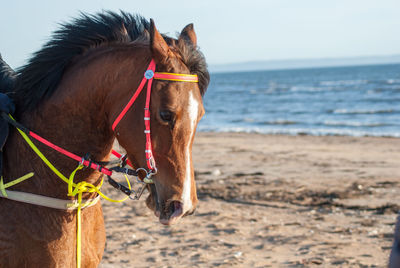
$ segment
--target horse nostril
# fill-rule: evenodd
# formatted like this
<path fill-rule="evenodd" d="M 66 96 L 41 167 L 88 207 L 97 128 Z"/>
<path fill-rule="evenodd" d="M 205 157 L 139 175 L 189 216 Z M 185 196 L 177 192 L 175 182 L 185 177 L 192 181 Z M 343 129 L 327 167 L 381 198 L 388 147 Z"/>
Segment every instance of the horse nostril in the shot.
<path fill-rule="evenodd" d="M 169 208 L 171 217 L 178 217 L 182 215 L 183 211 L 183 206 L 181 202 L 177 201 L 172 201 L 170 204 Z"/>

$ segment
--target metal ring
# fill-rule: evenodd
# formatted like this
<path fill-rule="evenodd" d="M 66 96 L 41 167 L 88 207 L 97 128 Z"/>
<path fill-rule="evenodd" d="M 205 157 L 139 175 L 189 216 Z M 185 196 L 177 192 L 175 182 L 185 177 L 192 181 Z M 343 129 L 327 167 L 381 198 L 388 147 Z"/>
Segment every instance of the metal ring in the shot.
<path fill-rule="evenodd" d="M 145 172 L 146 174 L 146 178 L 148 175 L 148 171 L 144 168 L 137 168 L 136 171 L 138 174 L 140 170 L 141 172 L 141 170 Z"/>
<path fill-rule="evenodd" d="M 80 163 L 79 161 L 79 165 L 84 166 L 84 161 L 86 160 L 85 157 L 82 157 Z"/>
<path fill-rule="evenodd" d="M 137 192 L 135 190 L 131 189 L 131 195 L 127 196 L 132 200 L 138 200 L 137 196 Z M 134 194 L 133 198 L 132 195 L 132 194 Z"/>
<path fill-rule="evenodd" d="M 134 201 L 138 200 L 138 199 L 136 195 L 132 197 L 130 194 L 129 199 L 130 199 Z"/>
<path fill-rule="evenodd" d="M 145 74 L 144 75 L 145 78 L 148 79 L 152 79 L 154 76 L 154 72 L 151 70 L 146 70 Z"/>
<path fill-rule="evenodd" d="M 155 165 L 151 171 L 149 171 L 153 174 L 151 175 L 156 175 L 158 172 L 157 166 L 156 168 Z"/>

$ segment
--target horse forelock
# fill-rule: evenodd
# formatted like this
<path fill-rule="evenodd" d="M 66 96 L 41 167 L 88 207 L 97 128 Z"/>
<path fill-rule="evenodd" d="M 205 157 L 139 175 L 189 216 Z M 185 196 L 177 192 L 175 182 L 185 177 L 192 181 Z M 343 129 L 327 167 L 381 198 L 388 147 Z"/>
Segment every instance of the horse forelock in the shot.
<path fill-rule="evenodd" d="M 40 102 L 49 97 L 55 92 L 65 70 L 74 62 L 78 60 L 91 50 L 98 47 L 111 46 L 120 43 L 124 43 L 133 45 L 148 43 L 149 39 L 149 31 L 150 25 L 148 21 L 139 15 L 135 15 L 123 12 L 117 13 L 108 11 L 92 15 L 88 15 L 81 12 L 80 16 L 69 23 L 63 23 L 58 30 L 54 32 L 50 40 L 38 51 L 33 56 L 28 63 L 17 70 L 17 78 L 15 90 L 17 104 L 19 112 L 28 110 L 32 110 L 36 108 Z M 209 81 L 209 76 L 206 63 L 203 55 L 198 49 L 193 47 L 188 42 L 179 42 L 175 39 L 164 36 L 164 37 L 181 57 L 183 61 L 190 71 L 199 76 L 199 86 L 202 96 L 205 92 Z"/>

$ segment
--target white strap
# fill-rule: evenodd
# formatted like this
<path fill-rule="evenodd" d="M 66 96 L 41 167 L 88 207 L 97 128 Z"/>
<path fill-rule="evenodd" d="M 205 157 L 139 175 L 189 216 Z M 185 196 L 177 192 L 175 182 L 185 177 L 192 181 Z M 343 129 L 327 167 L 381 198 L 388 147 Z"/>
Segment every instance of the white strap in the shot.
<path fill-rule="evenodd" d="M 79 205 L 77 200 L 66 200 L 49 197 L 44 196 L 35 194 L 16 191 L 12 191 L 6 190 L 7 198 L 0 192 L 0 197 L 1 197 L 15 201 L 37 205 L 56 209 L 67 210 L 76 210 Z M 100 200 L 100 196 L 95 197 L 97 198 L 91 199 L 86 199 L 82 200 L 81 208 L 89 207 L 94 205 Z"/>

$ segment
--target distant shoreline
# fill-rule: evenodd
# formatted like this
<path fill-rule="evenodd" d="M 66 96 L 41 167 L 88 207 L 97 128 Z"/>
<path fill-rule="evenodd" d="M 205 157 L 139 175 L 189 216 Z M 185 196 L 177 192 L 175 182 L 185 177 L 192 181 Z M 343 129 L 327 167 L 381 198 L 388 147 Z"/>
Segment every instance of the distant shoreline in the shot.
<path fill-rule="evenodd" d="M 372 56 L 362 57 L 340 58 L 305 59 L 285 60 L 255 61 L 224 64 L 209 64 L 209 70 L 212 74 L 223 73 L 241 72 L 260 71 L 289 70 L 304 69 L 321 68 L 344 67 L 353 67 L 375 65 L 389 65 L 400 64 L 400 55 L 393 55 L 389 56 Z"/>

